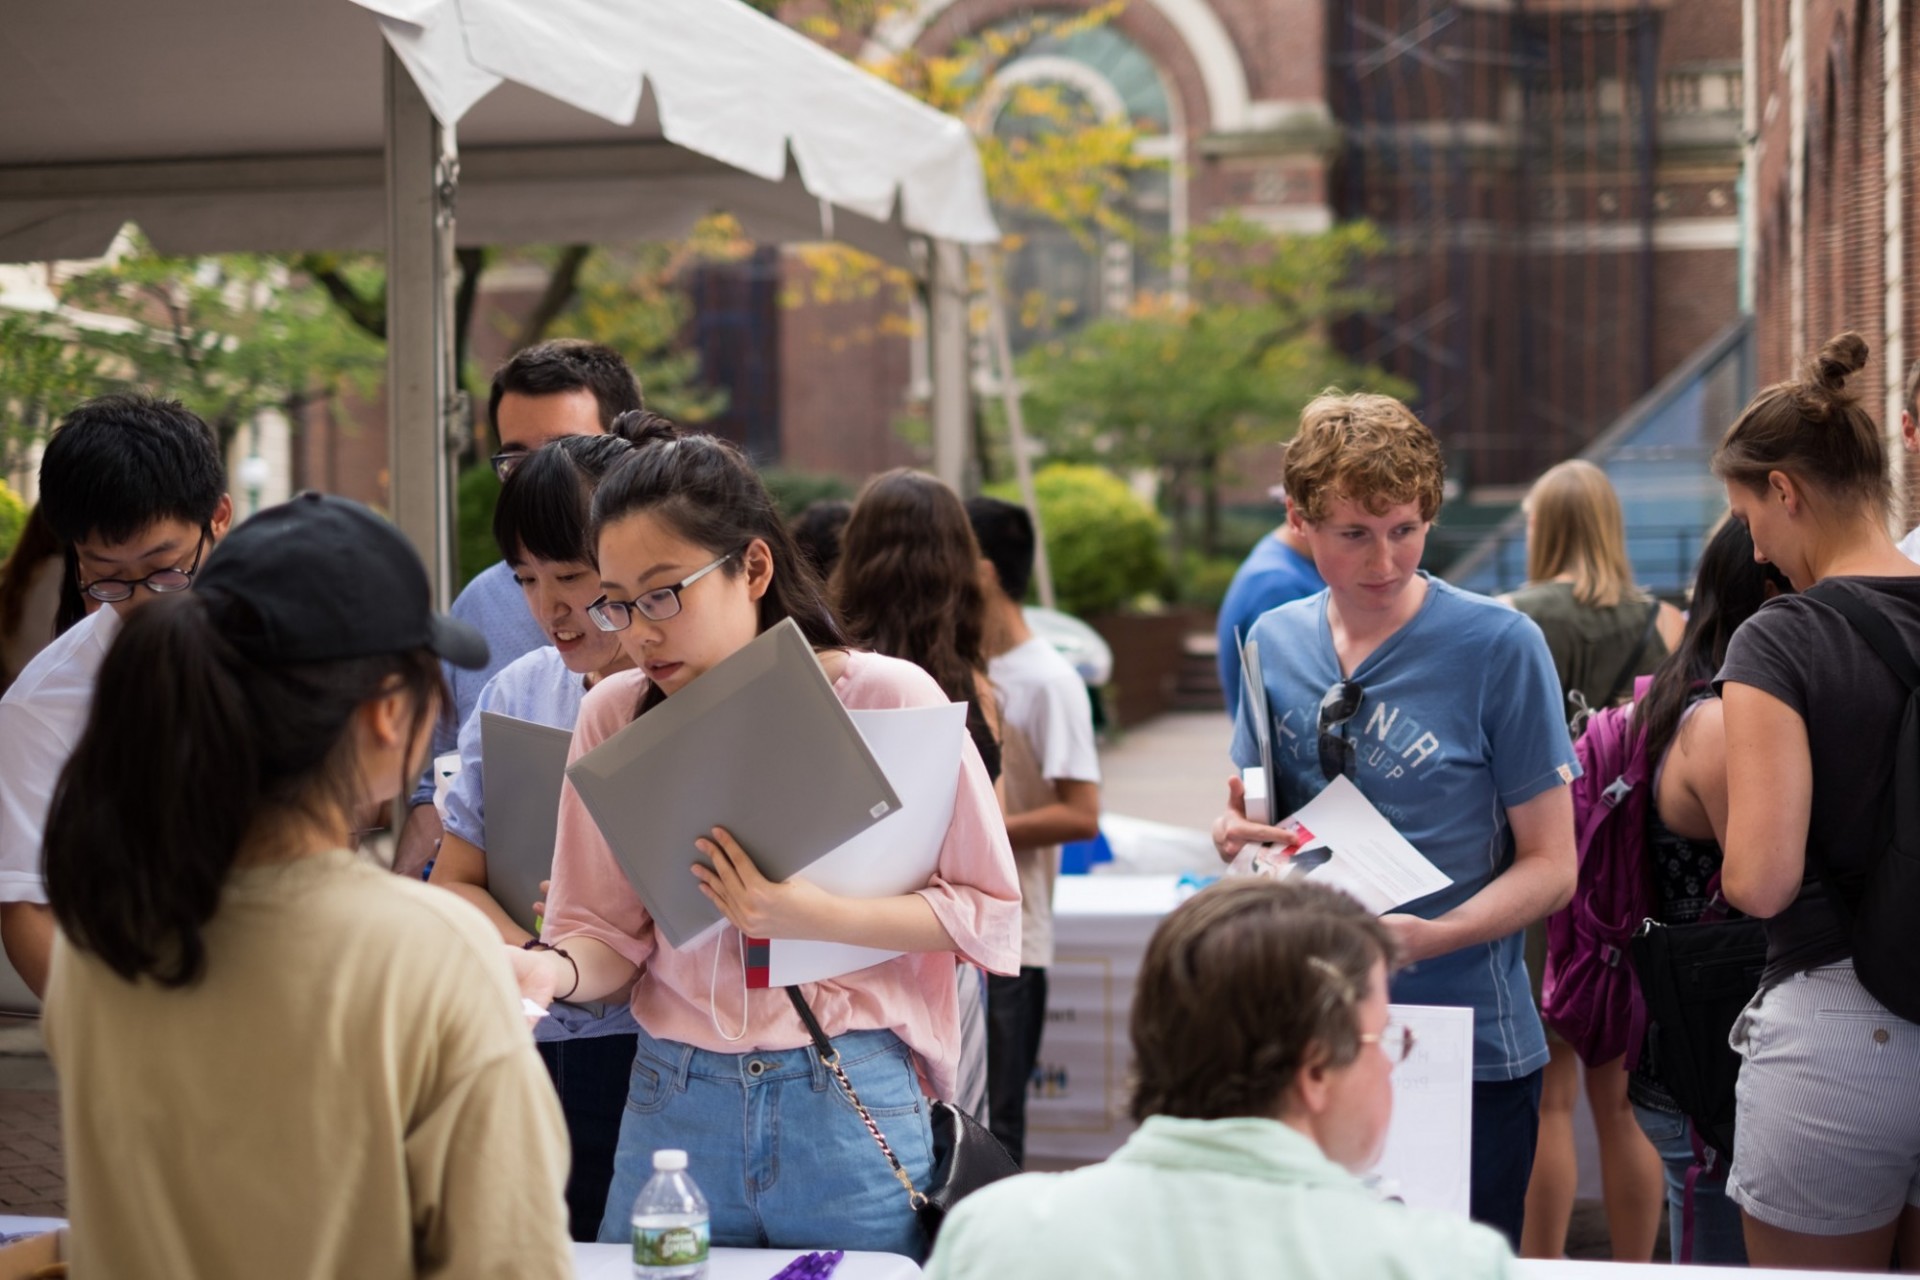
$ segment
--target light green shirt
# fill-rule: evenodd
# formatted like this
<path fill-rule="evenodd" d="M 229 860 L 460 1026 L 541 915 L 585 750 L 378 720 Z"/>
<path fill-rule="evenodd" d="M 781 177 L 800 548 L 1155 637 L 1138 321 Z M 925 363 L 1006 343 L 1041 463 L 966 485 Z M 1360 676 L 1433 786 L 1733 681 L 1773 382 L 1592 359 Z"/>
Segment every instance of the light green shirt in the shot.
<path fill-rule="evenodd" d="M 1113 1280 L 1201 1275 L 1268 1280 L 1417 1280 L 1502 1280 L 1512 1274 L 1511 1253 L 1498 1233 L 1455 1216 L 1379 1201 L 1357 1178 L 1326 1158 L 1312 1139 L 1277 1121 L 1253 1118 L 1204 1121 L 1152 1116 L 1107 1162 L 1067 1173 L 1024 1175 L 989 1186 L 967 1198 L 946 1222 L 926 1271 L 931 1280 L 1018 1280 L 1083 1275 Z"/>

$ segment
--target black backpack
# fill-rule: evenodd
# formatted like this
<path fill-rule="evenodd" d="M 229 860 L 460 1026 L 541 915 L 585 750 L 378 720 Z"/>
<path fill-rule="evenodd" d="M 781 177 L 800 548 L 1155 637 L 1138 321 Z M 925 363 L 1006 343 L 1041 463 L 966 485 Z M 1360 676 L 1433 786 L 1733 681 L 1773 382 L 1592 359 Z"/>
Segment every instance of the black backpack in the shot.
<path fill-rule="evenodd" d="M 1885 615 L 1844 584 L 1820 584 L 1806 594 L 1837 610 L 1909 690 L 1896 741 L 1889 807 L 1879 828 L 1885 843 L 1878 860 L 1854 891 L 1843 889 L 1834 870 L 1815 857 L 1812 864 L 1850 932 L 1856 973 L 1863 987 L 1890 1010 L 1908 1021 L 1920 1022 L 1920 942 L 1916 941 L 1915 922 L 1920 920 L 1920 668 Z"/>

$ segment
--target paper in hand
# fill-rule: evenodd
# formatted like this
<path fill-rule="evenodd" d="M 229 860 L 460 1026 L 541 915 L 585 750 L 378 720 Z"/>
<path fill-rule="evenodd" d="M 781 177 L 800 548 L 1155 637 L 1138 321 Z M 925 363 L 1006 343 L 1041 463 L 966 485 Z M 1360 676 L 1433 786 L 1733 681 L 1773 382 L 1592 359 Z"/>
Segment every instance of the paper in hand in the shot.
<path fill-rule="evenodd" d="M 1346 891 L 1375 914 L 1384 914 L 1443 889 L 1454 883 L 1392 827 L 1352 781 L 1343 775 L 1330 782 L 1314 799 L 1283 821 L 1300 829 L 1304 840 L 1279 867 L 1282 875 L 1301 875 Z"/>

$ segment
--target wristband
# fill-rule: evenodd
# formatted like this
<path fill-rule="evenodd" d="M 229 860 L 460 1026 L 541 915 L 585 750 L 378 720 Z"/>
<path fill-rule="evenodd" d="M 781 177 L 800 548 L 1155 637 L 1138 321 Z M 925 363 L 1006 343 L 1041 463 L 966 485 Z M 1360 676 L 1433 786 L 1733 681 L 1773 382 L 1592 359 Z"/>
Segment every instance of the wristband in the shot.
<path fill-rule="evenodd" d="M 540 950 L 549 951 L 566 959 L 573 971 L 574 982 L 567 992 L 554 998 L 558 1001 L 566 1001 L 577 992 L 580 982 L 580 973 L 577 963 L 565 949 L 551 945 L 537 939 L 531 939 L 522 945 L 522 950 Z"/>

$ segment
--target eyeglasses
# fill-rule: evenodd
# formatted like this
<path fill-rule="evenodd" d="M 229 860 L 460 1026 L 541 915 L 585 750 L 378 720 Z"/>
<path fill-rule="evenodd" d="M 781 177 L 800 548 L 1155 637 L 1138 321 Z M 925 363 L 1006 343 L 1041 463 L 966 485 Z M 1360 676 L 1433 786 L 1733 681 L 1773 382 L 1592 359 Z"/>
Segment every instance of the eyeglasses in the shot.
<path fill-rule="evenodd" d="M 1336 731 L 1357 715 L 1364 693 L 1362 686 L 1351 680 L 1341 680 L 1327 690 L 1322 699 L 1318 714 L 1318 753 L 1323 776 L 1329 780 L 1352 772 L 1356 762 L 1356 747 L 1353 740 Z"/>
<path fill-rule="evenodd" d="M 524 449 L 514 449 L 500 452 L 490 456 L 489 461 L 498 479 L 503 482 L 508 478 L 517 465 L 529 456 L 529 451 Z"/>
<path fill-rule="evenodd" d="M 80 590 L 94 600 L 105 603 L 117 603 L 131 598 L 136 588 L 142 586 L 157 594 L 175 593 L 189 588 L 196 573 L 206 544 L 211 538 L 211 528 L 204 525 L 196 544 L 193 561 L 186 569 L 170 568 L 157 571 L 142 578 L 129 580 L 102 578 L 80 583 Z"/>
<path fill-rule="evenodd" d="M 632 614 L 637 612 L 648 620 L 659 622 L 667 620 L 679 614 L 682 608 L 681 592 L 734 557 L 735 553 L 728 553 L 693 573 L 679 583 L 646 592 L 633 601 L 614 601 L 603 595 L 586 609 L 587 615 L 601 630 L 609 632 L 623 631 L 632 625 Z"/>
<path fill-rule="evenodd" d="M 1416 1037 L 1411 1027 L 1390 1023 L 1379 1033 L 1360 1033 L 1356 1038 L 1361 1044 L 1378 1044 L 1394 1066 L 1403 1063 L 1411 1055 L 1416 1043 Z"/>

